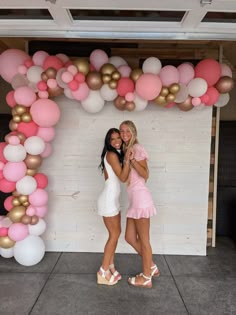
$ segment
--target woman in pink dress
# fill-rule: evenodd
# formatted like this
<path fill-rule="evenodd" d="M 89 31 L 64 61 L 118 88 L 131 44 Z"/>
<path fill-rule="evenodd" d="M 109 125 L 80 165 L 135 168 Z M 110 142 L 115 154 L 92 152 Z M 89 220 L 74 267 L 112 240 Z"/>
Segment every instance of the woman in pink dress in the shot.
<path fill-rule="evenodd" d="M 149 174 L 147 162 L 148 158 L 148 155 L 143 146 L 138 143 L 137 136 L 137 129 L 132 121 L 123 121 L 120 126 L 120 133 L 121 137 L 124 142 L 124 151 L 125 151 L 131 148 L 132 152 L 131 169 L 127 185 L 127 190 L 129 201 L 129 207 L 127 211 L 127 220 L 125 236 L 126 241 L 141 255 L 142 261 L 143 271 L 135 277 L 130 277 L 128 280 L 129 284 L 140 287 L 151 288 L 152 286 L 152 277 L 156 277 L 159 276 L 159 271 L 152 259 L 152 250 L 150 242 L 150 217 L 156 214 L 156 209 L 150 192 L 146 185 Z"/>

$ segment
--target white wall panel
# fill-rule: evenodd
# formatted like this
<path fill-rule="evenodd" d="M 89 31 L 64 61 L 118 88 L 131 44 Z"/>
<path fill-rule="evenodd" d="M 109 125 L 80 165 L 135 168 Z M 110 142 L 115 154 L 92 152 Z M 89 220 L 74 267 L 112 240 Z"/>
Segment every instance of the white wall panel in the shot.
<path fill-rule="evenodd" d="M 194 109 L 188 112 L 183 112 L 176 108 L 164 109 L 151 104 L 143 112 L 120 112 L 111 103 L 107 103 L 101 112 L 94 114 L 86 113 L 78 102 L 68 99 L 63 96 L 55 99 L 61 110 L 61 118 L 56 127 L 56 137 L 52 142 L 53 154 L 44 160 L 40 171 L 46 173 L 49 177 L 49 211 L 46 217 L 47 229 L 43 237 L 48 251 L 102 252 L 107 236 L 102 220 L 96 213 L 96 199 L 104 184 L 104 180 L 98 167 L 105 134 L 110 127 L 117 127 L 125 119 L 133 120 L 138 128 L 138 136 L 140 143 L 144 145 L 148 152 L 150 158 L 149 162 L 150 174 L 148 185 L 153 195 L 158 212 L 156 216 L 151 219 L 151 236 L 153 253 L 164 254 L 206 255 L 209 168 L 211 132 L 211 108 L 205 108 L 201 110 Z M 124 240 L 125 214 L 128 203 L 124 184 L 122 184 L 121 206 L 122 210 L 122 234 L 119 241 L 117 252 L 133 253 L 132 249 Z"/>

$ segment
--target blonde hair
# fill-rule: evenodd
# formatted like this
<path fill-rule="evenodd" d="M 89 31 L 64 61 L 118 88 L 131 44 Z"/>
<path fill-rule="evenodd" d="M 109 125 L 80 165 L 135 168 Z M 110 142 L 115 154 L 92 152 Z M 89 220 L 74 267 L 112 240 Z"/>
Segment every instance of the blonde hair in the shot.
<path fill-rule="evenodd" d="M 124 147 L 126 150 L 130 147 L 137 143 L 138 143 L 137 134 L 137 129 L 135 125 L 132 121 L 129 120 L 125 120 L 127 121 L 123 121 L 120 125 L 120 129 L 122 125 L 124 125 L 128 126 L 129 129 L 132 135 L 132 136 L 130 140 L 128 145 L 126 146 L 124 143 Z"/>

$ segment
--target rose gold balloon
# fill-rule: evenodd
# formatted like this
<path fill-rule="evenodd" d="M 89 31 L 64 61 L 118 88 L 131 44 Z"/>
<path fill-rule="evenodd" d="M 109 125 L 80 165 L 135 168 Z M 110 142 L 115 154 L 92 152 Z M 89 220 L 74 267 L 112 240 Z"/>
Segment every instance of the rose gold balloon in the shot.
<path fill-rule="evenodd" d="M 114 101 L 114 103 L 115 107 L 119 110 L 123 110 L 125 109 L 126 101 L 124 97 L 122 96 L 118 96 Z"/>
<path fill-rule="evenodd" d="M 133 111 L 135 108 L 135 103 L 133 102 L 126 102 L 125 107 L 125 109 L 129 111 Z"/>
<path fill-rule="evenodd" d="M 36 175 L 37 171 L 37 167 L 36 169 L 27 169 L 26 174 L 26 175 L 31 176 L 32 176 Z"/>
<path fill-rule="evenodd" d="M 91 71 L 87 74 L 86 78 L 86 82 L 88 86 L 91 90 L 99 90 L 102 86 L 103 84 L 102 77 L 101 73 L 100 73 L 96 71 Z"/>
<path fill-rule="evenodd" d="M 21 205 L 21 203 L 19 199 L 20 198 L 16 198 L 16 197 L 12 199 L 12 204 L 13 206 L 17 206 Z"/>
<path fill-rule="evenodd" d="M 5 237 L 0 237 L 0 247 L 5 248 L 5 249 L 13 247 L 15 245 L 15 241 L 11 240 L 8 236 L 3 236 Z"/>
<path fill-rule="evenodd" d="M 12 192 L 12 194 L 13 196 L 18 197 L 20 196 L 20 193 L 16 190 Z"/>
<path fill-rule="evenodd" d="M 41 77 L 42 81 L 47 82 L 48 78 L 47 74 L 44 72 L 41 74 Z"/>
<path fill-rule="evenodd" d="M 166 105 L 167 104 L 166 97 L 161 95 L 157 96 L 154 100 L 154 102 L 158 105 Z"/>
<path fill-rule="evenodd" d="M 23 113 L 21 116 L 21 121 L 26 122 L 30 122 L 32 119 L 31 115 L 29 114 L 31 113 Z"/>
<path fill-rule="evenodd" d="M 114 65 L 109 63 L 104 64 L 101 68 L 100 71 L 103 75 L 106 74 L 107 74 L 111 75 L 115 70 L 116 72 L 116 69 Z"/>
<path fill-rule="evenodd" d="M 160 94 L 160 95 L 165 97 L 166 96 L 169 94 L 169 89 L 166 87 L 162 87 Z"/>
<path fill-rule="evenodd" d="M 174 101 L 176 97 L 174 94 L 170 93 L 166 96 L 166 100 L 168 104 L 169 103 L 174 102 Z"/>
<path fill-rule="evenodd" d="M 47 91 L 50 97 L 54 97 L 62 95 L 64 91 L 64 89 L 58 86 L 56 87 L 52 89 L 53 88 L 48 88 Z"/>
<path fill-rule="evenodd" d="M 134 81 L 137 81 L 138 79 L 143 73 L 142 69 L 138 68 L 134 69 L 133 69 L 130 74 L 130 78 Z"/>
<path fill-rule="evenodd" d="M 77 68 L 79 72 L 84 73 L 82 74 L 87 75 L 90 70 L 90 66 L 88 61 L 86 60 L 88 59 L 82 58 L 78 58 L 74 60 L 73 63 Z"/>
<path fill-rule="evenodd" d="M 15 123 L 19 123 L 21 120 L 21 116 L 17 114 L 18 115 L 14 115 L 13 118 L 12 118 Z"/>
<path fill-rule="evenodd" d="M 42 162 L 42 157 L 39 155 L 33 155 L 27 154 L 27 155 L 24 161 L 27 167 L 27 168 L 32 169 L 37 169 L 41 166 Z"/>
<path fill-rule="evenodd" d="M 18 123 L 17 123 L 14 121 L 12 120 L 14 119 L 10 120 L 9 124 L 9 128 L 11 131 L 15 131 L 18 127 Z"/>
<path fill-rule="evenodd" d="M 111 80 L 111 75 L 109 74 L 103 74 L 102 77 L 103 84 L 104 82 L 105 84 L 110 82 Z"/>
<path fill-rule="evenodd" d="M 220 78 L 215 85 L 215 87 L 218 91 L 218 92 L 223 94 L 226 93 L 230 92 L 233 89 L 234 85 L 234 81 L 231 77 L 225 76 L 224 76 Z"/>
<path fill-rule="evenodd" d="M 31 217 L 31 224 L 33 225 L 37 224 L 39 220 L 38 216 L 34 215 Z"/>
<path fill-rule="evenodd" d="M 23 215 L 25 215 L 26 208 L 23 206 L 15 206 L 17 207 L 13 207 L 10 212 L 9 211 L 7 215 L 11 220 L 12 222 L 17 223 L 15 222 L 20 222 Z"/>
<path fill-rule="evenodd" d="M 169 91 L 173 94 L 174 94 L 178 93 L 180 89 L 180 85 L 178 83 L 174 83 L 169 86 Z"/>
<path fill-rule="evenodd" d="M 26 224 L 31 224 L 31 217 L 25 214 L 25 216 L 24 214 L 21 218 L 21 223 Z"/>
<path fill-rule="evenodd" d="M 180 110 L 184 111 L 188 111 L 192 109 L 193 108 L 192 101 L 191 103 L 192 98 L 193 97 L 189 96 L 188 97 L 184 102 L 180 103 L 176 103 L 176 104 Z"/>
<path fill-rule="evenodd" d="M 18 200 L 22 203 L 26 202 L 27 200 L 28 202 L 28 196 L 26 195 L 20 195 L 18 198 Z"/>
<path fill-rule="evenodd" d="M 11 111 L 12 116 L 17 115 L 17 113 L 15 109 L 13 107 Z"/>
<path fill-rule="evenodd" d="M 21 132 L 17 132 L 16 135 L 20 140 L 22 143 L 26 140 L 26 136 L 22 133 Z"/>
<path fill-rule="evenodd" d="M 14 108 L 14 109 L 16 112 L 16 114 L 21 115 L 27 111 L 26 107 L 22 105 L 16 105 Z"/>
<path fill-rule="evenodd" d="M 47 74 L 48 79 L 53 78 L 51 79 L 55 79 L 56 78 L 57 70 L 51 67 L 49 68 L 45 71 L 46 76 Z"/>
<path fill-rule="evenodd" d="M 22 205 L 26 207 L 28 207 L 30 203 L 27 201 L 25 202 L 23 202 Z"/>
<path fill-rule="evenodd" d="M 121 78 L 121 74 L 117 71 L 114 71 L 112 74 L 112 79 L 117 80 L 119 80 Z"/>
<path fill-rule="evenodd" d="M 111 89 L 116 89 L 117 85 L 118 84 L 116 80 L 111 80 L 108 84 Z"/>

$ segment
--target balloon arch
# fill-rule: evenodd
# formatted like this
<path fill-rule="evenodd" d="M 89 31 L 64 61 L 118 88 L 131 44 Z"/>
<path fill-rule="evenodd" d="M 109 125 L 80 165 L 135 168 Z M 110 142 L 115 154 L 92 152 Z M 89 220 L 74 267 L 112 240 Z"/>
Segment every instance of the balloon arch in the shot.
<path fill-rule="evenodd" d="M 31 57 L 23 51 L 16 49 L 9 49 L 0 54 L 0 74 L 4 80 L 11 84 L 13 90 L 6 95 L 6 102 L 12 109 L 12 119 L 9 124 L 11 132 L 5 136 L 5 142 L 0 142 L 0 191 L 10 194 L 4 201 L 4 207 L 7 212 L 6 216 L 0 216 L 0 256 L 7 258 L 14 257 L 18 263 L 27 266 L 35 265 L 43 258 L 45 251 L 45 246 L 41 236 L 47 227 L 44 218 L 47 212 L 48 194 L 46 190 L 48 179 L 46 174 L 38 172 L 43 159 L 49 156 L 52 151 L 50 141 L 56 136 L 54 127 L 60 118 L 60 110 L 58 106 L 51 98 L 64 94 L 67 98 L 79 101 L 84 110 L 92 114 L 101 111 L 106 101 L 113 101 L 114 106 L 119 110 L 136 111 L 144 111 L 149 102 L 165 108 L 177 107 L 183 111 L 189 111 L 195 107 L 216 106 L 221 107 L 226 105 L 230 98 L 229 93 L 233 86 L 232 72 L 228 65 L 219 62 L 213 59 L 206 59 L 199 62 L 195 67 L 189 63 L 182 63 L 177 67 L 170 65 L 163 66 L 160 60 L 155 57 L 150 57 L 145 60 L 141 68 L 132 69 L 123 58 L 116 56 L 108 57 L 104 51 L 99 49 L 94 50 L 88 58 L 76 58 L 71 61 L 67 55 L 61 53 L 53 56 L 44 51 L 38 51 Z"/>

